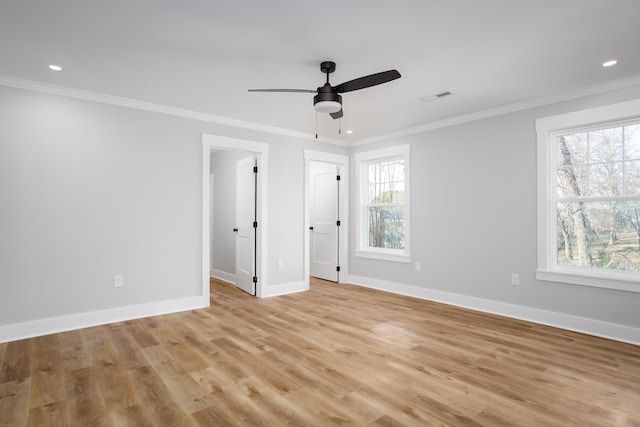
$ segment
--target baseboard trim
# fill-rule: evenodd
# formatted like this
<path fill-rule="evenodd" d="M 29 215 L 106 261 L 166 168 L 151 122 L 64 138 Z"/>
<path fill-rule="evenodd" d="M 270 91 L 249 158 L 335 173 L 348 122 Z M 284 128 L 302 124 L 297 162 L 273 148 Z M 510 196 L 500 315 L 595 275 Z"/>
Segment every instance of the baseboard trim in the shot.
<path fill-rule="evenodd" d="M 116 308 L 30 321 L 6 325 L 0 325 L 0 343 L 24 339 L 95 326 L 135 319 L 178 312 L 209 307 L 209 295 L 193 297 Z"/>
<path fill-rule="evenodd" d="M 214 270 L 210 270 L 210 277 L 212 277 L 219 280 L 235 285 L 236 281 L 236 275 L 234 274 L 228 273 L 224 271 L 213 269 Z"/>
<path fill-rule="evenodd" d="M 531 322 L 623 342 L 632 344 L 640 345 L 640 328 L 606 322 L 567 314 L 548 311 L 525 306 L 517 305 L 458 294 L 360 276 L 350 275 L 348 279 L 350 284 L 384 291 L 456 306 Z"/>
<path fill-rule="evenodd" d="M 294 293 L 301 292 L 309 290 L 309 285 L 303 281 L 299 281 L 267 286 L 263 288 L 262 295 L 259 295 L 259 297 L 264 298 L 284 295 Z"/>

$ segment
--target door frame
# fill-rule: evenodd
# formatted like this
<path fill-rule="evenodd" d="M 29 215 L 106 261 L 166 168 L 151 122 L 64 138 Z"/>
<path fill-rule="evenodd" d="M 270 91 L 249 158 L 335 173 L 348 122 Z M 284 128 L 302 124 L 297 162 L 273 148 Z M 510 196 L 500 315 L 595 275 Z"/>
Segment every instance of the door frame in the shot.
<path fill-rule="evenodd" d="M 259 278 L 255 289 L 257 297 L 262 298 L 265 290 L 268 285 L 267 268 L 263 267 L 267 265 L 267 225 L 268 199 L 267 195 L 268 159 L 268 144 L 255 141 L 202 133 L 202 174 L 202 289 L 203 295 L 209 295 L 210 289 L 210 265 L 211 261 L 210 246 L 210 225 L 211 221 L 210 202 L 210 176 L 211 172 L 210 155 L 212 150 L 246 151 L 255 155 L 258 166 L 257 199 L 257 219 L 258 225 L 256 239 L 257 251 L 255 276 Z"/>
<path fill-rule="evenodd" d="M 348 210 L 349 188 L 349 156 L 310 150 L 304 150 L 305 170 L 304 211 L 304 281 L 308 289 L 310 282 L 310 233 L 309 229 L 310 225 L 310 184 L 311 186 L 310 165 L 311 161 L 330 163 L 338 165 L 341 179 L 340 180 L 341 185 L 339 195 L 340 226 L 338 231 L 339 247 L 339 258 L 340 272 L 339 277 L 340 283 L 347 283 L 347 279 L 349 275 L 348 262 L 348 222 L 349 214 Z"/>

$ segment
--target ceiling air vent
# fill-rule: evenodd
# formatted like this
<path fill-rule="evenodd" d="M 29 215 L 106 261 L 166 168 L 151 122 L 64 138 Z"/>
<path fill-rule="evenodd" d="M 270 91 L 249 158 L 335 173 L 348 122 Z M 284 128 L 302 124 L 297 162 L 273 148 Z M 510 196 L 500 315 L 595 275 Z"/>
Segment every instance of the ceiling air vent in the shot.
<path fill-rule="evenodd" d="M 449 96 L 453 95 L 453 93 L 449 91 L 445 91 L 440 93 L 419 98 L 421 101 L 426 102 L 430 102 Z"/>

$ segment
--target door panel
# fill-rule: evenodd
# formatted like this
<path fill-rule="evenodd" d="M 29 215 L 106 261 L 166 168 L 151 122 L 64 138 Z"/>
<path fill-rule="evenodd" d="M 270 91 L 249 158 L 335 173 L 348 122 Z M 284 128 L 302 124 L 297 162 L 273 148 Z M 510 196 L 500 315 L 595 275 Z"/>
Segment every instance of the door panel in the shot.
<path fill-rule="evenodd" d="M 255 165 L 255 160 L 253 154 L 238 161 L 236 173 L 236 286 L 245 291 L 253 295 L 255 294 L 255 283 L 253 282 L 255 263 L 255 231 L 253 227 L 253 223 L 255 219 L 255 176 L 253 169 Z"/>
<path fill-rule="evenodd" d="M 312 228 L 310 242 L 310 275 L 332 281 L 338 281 L 338 229 L 337 225 L 338 215 L 338 183 L 337 179 L 338 165 L 312 162 L 310 173 L 310 223 Z"/>

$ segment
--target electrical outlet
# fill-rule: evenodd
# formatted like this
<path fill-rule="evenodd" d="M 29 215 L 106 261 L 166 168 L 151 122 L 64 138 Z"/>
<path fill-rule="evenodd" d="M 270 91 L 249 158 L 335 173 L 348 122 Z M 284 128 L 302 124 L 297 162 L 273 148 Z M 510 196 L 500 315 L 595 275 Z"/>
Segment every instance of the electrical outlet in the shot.
<path fill-rule="evenodd" d="M 284 268 L 284 262 L 281 258 L 279 261 L 278 259 L 277 268 L 279 270 L 283 270 Z"/>
<path fill-rule="evenodd" d="M 113 287 L 118 288 L 124 287 L 123 286 L 124 284 L 123 279 L 123 275 L 114 275 L 113 278 Z"/>
<path fill-rule="evenodd" d="M 518 286 L 520 283 L 520 278 L 519 274 L 515 274 L 515 273 L 511 275 L 511 284 L 515 286 Z"/>
<path fill-rule="evenodd" d="M 420 272 L 421 270 L 421 263 L 419 262 L 415 262 L 415 270 L 416 272 Z"/>

